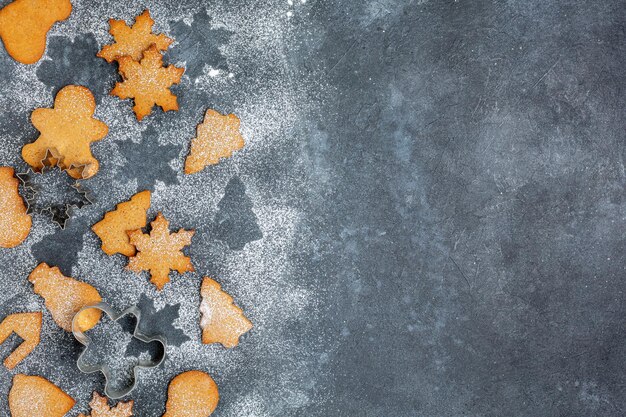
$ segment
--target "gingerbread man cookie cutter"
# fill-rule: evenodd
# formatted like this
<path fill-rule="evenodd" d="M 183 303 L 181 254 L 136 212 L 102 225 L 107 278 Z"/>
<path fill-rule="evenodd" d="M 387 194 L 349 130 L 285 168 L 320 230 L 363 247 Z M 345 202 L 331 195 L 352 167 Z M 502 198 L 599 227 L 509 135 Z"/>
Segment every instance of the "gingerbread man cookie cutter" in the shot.
<path fill-rule="evenodd" d="M 119 312 L 117 312 L 106 303 L 99 303 L 94 305 L 85 307 L 78 311 L 74 317 L 72 323 L 72 332 L 77 341 L 86 347 L 77 359 L 77 366 L 81 372 L 87 374 L 97 372 L 101 372 L 105 378 L 105 385 L 104 392 L 110 399 L 118 399 L 124 397 L 134 390 L 137 384 L 137 372 L 141 369 L 151 368 L 159 366 L 165 360 L 167 341 L 163 335 L 146 335 L 139 330 L 139 323 L 141 319 L 141 311 L 136 305 Z M 161 347 L 158 354 L 155 359 L 146 359 L 138 358 L 137 364 L 133 366 L 132 373 L 132 382 L 125 387 L 118 389 L 111 387 L 112 376 L 110 367 L 105 364 L 99 364 L 93 365 L 86 362 L 84 356 L 90 344 L 91 340 L 81 329 L 79 323 L 79 318 L 81 313 L 90 309 L 97 309 L 102 311 L 113 321 L 117 321 L 126 316 L 130 315 L 135 317 L 136 321 L 132 337 L 137 339 L 146 343 L 158 342 Z"/>

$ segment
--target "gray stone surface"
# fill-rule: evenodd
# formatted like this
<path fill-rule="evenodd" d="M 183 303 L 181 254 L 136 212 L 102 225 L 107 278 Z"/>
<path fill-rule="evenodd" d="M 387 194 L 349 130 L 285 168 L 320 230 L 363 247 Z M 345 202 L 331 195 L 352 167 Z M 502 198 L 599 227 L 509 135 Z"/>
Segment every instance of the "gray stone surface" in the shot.
<path fill-rule="evenodd" d="M 131 19 L 145 6 L 135 1 L 98 4 L 76 0 L 72 18 L 52 31 L 46 59 L 28 69 L 13 62 L 0 47 L 0 164 L 23 167 L 18 150 L 37 136 L 26 117 L 33 108 L 52 105 L 52 94 L 76 67 L 76 78 L 99 94 L 99 115 L 111 126 L 109 137 L 92 148 L 102 164 L 100 174 L 85 183 L 96 192 L 97 203 L 79 210 L 63 233 L 36 216 L 31 237 L 18 249 L 0 251 L 0 279 L 11 288 L 0 291 L 2 312 L 44 308 L 25 278 L 37 263 L 46 259 L 95 286 L 119 309 L 147 298 L 173 318 L 179 339 L 161 369 L 143 373 L 133 397 L 139 416 L 161 416 L 169 378 L 186 369 L 208 370 L 221 388 L 217 416 L 525 416 L 623 416 L 626 412 L 625 310 L 626 238 L 625 159 L 626 5 L 624 1 L 373 0 L 361 1 L 220 1 L 209 4 L 194 0 L 160 2 L 151 8 L 159 30 L 182 38 L 166 58 L 191 69 L 175 89 L 182 107 L 179 113 L 156 114 L 137 124 L 128 102 L 105 96 L 115 72 L 91 61 L 85 69 L 72 58 L 111 41 L 106 33 L 108 17 Z M 190 250 L 197 272 L 174 278 L 160 294 L 146 280 L 124 269 L 125 259 L 103 255 L 89 226 L 140 188 L 154 189 L 151 216 L 163 210 L 174 227 L 198 230 Z M 5 408 L 11 373 L 43 374 L 79 400 L 75 411 L 84 411 L 93 389 L 102 390 L 102 377 L 80 375 L 74 365 L 80 347 L 46 315 L 42 345 L 13 372 L 0 371 L 0 408 Z M 248 146 L 232 158 L 193 177 L 180 172 L 188 144 L 207 107 L 240 115 Z M 219 280 L 256 325 L 233 351 L 200 344 L 198 288 L 204 274 Z M 206 30 L 187 38 L 195 16 Z M 138 144 L 153 141 L 144 155 L 150 166 L 142 164 Z"/>

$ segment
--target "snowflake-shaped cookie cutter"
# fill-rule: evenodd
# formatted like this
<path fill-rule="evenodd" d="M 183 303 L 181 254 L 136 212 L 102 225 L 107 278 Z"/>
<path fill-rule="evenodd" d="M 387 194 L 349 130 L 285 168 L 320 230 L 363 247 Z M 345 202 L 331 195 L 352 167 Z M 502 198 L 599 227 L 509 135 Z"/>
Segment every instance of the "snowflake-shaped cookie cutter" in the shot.
<path fill-rule="evenodd" d="M 88 190 L 84 189 L 77 181 L 72 184 L 71 188 L 75 189 L 81 197 L 80 201 L 66 203 L 64 206 L 51 205 L 46 207 L 38 207 L 35 203 L 38 192 L 37 188 L 33 185 L 32 178 L 36 175 L 44 175 L 48 172 L 57 169 L 61 171 L 66 171 L 74 169 L 85 170 L 85 165 L 80 166 L 72 165 L 67 168 L 62 168 L 60 164 L 60 158 L 54 155 L 51 149 L 47 149 L 44 157 L 41 161 L 42 168 L 39 170 L 33 170 L 30 166 L 25 172 L 16 174 L 21 183 L 24 190 L 23 196 L 27 209 L 27 214 L 37 213 L 42 215 L 47 213 L 51 216 L 52 221 L 64 229 L 67 221 L 73 208 L 82 208 L 83 206 L 92 204 L 93 202 L 89 195 Z"/>
<path fill-rule="evenodd" d="M 137 384 L 137 373 L 139 369 L 143 369 L 157 367 L 165 360 L 167 341 L 165 337 L 161 335 L 146 335 L 139 330 L 139 323 L 141 319 L 141 311 L 137 306 L 133 306 L 118 313 L 106 303 L 97 303 L 99 304 L 85 307 L 78 311 L 74 317 L 72 323 L 72 332 L 77 341 L 86 347 L 77 359 L 77 366 L 81 372 L 87 374 L 97 372 L 101 372 L 105 378 L 105 385 L 104 392 L 110 399 L 118 399 L 124 397 L 134 390 Z M 161 347 L 160 352 L 155 359 L 147 359 L 139 358 L 137 364 L 133 366 L 132 375 L 132 382 L 126 387 L 119 389 L 112 388 L 110 385 L 111 379 L 111 371 L 108 365 L 104 364 L 93 365 L 86 362 L 84 356 L 90 344 L 91 340 L 81 329 L 78 323 L 78 319 L 81 313 L 91 309 L 96 309 L 105 313 L 111 320 L 115 322 L 128 315 L 134 316 L 136 321 L 132 337 L 137 339 L 146 343 L 155 342 L 160 343 Z"/>

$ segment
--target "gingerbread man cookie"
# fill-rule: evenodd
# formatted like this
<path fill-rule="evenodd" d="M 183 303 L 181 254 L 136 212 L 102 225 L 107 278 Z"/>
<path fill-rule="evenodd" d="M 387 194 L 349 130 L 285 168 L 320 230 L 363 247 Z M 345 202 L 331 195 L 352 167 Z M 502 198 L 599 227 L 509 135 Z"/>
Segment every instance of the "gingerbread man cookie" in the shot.
<path fill-rule="evenodd" d="M 43 160 L 49 150 L 54 157 L 59 159 L 59 166 L 66 170 L 74 179 L 90 178 L 99 171 L 99 161 L 91 154 L 90 143 L 104 139 L 108 132 L 108 126 L 93 117 L 96 106 L 95 99 L 89 89 L 81 86 L 69 85 L 60 90 L 56 96 L 53 108 L 40 108 L 33 111 L 31 118 L 34 125 L 41 133 L 35 142 L 25 145 L 22 149 L 22 157 L 36 172 L 43 168 Z"/>

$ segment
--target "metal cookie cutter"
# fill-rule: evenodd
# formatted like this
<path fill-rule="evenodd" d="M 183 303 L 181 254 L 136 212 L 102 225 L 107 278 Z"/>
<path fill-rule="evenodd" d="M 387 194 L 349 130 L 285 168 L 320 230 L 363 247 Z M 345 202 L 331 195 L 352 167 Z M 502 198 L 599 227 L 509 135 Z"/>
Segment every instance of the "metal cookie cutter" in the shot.
<path fill-rule="evenodd" d="M 57 204 L 53 204 L 46 207 L 39 207 L 36 203 L 37 194 L 39 193 L 33 179 L 37 175 L 44 175 L 56 169 L 60 172 L 72 169 L 77 169 L 84 170 L 86 166 L 71 166 L 65 169 L 60 166 L 60 158 L 55 156 L 49 148 L 41 161 L 42 169 L 34 171 L 31 167 L 25 172 L 17 174 L 18 179 L 21 181 L 24 192 L 23 198 L 27 206 L 27 214 L 35 213 L 42 214 L 48 213 L 54 222 L 64 229 L 73 208 L 81 208 L 92 203 L 88 190 L 84 190 L 78 182 L 73 182 L 75 183 L 69 186 L 77 192 L 73 199 L 65 203 Z"/>
<path fill-rule="evenodd" d="M 128 394 L 136 387 L 137 375 L 138 368 L 150 368 L 158 366 L 162 363 L 165 358 L 165 354 L 167 341 L 165 337 L 159 335 L 153 336 L 148 336 L 142 333 L 138 328 L 141 317 L 141 312 L 139 308 L 135 306 L 129 308 L 119 313 L 115 312 L 110 306 L 104 303 L 100 303 L 95 305 L 85 307 L 78 311 L 74 317 L 72 323 L 72 332 L 74 336 L 85 348 L 77 360 L 77 365 L 80 371 L 84 373 L 102 372 L 105 378 L 105 387 L 104 391 L 107 396 L 112 399 L 118 399 Z M 160 343 L 161 347 L 160 352 L 155 359 L 139 359 L 138 363 L 133 367 L 131 384 L 123 389 L 110 388 L 111 374 L 110 368 L 106 364 L 102 365 L 91 365 L 85 362 L 84 357 L 91 340 L 78 326 L 77 319 L 83 311 L 90 309 L 98 309 L 105 313 L 113 321 L 117 321 L 123 317 L 129 315 L 135 316 L 136 320 L 133 337 L 147 343 L 156 341 Z"/>

